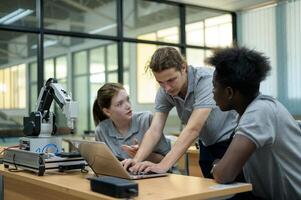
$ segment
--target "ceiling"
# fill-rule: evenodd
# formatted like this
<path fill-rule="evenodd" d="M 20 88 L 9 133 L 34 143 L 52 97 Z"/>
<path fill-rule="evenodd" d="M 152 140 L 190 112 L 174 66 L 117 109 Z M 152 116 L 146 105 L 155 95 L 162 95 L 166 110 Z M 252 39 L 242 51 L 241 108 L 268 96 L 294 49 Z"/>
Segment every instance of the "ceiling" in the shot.
<path fill-rule="evenodd" d="M 260 7 L 265 6 L 279 2 L 285 0 L 168 0 L 171 1 L 189 4 L 194 5 L 224 10 L 231 11 L 235 11 L 233 12 L 251 9 Z"/>

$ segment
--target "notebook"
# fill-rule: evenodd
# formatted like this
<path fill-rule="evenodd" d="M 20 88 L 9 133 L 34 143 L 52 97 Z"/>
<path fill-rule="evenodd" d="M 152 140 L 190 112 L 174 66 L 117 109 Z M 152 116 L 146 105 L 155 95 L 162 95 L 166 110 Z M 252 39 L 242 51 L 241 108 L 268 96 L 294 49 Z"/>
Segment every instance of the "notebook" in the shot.
<path fill-rule="evenodd" d="M 120 177 L 118 178 L 130 179 L 137 180 L 135 179 L 140 179 L 158 177 L 169 175 L 166 173 L 153 173 L 153 172 L 146 174 L 145 173 L 139 174 L 132 174 L 123 168 L 122 164 L 120 162 L 114 155 L 107 145 L 103 142 L 102 142 L 83 141 L 76 145 L 81 155 L 86 161 L 90 167 L 94 172 L 97 176 L 102 175 Z"/>

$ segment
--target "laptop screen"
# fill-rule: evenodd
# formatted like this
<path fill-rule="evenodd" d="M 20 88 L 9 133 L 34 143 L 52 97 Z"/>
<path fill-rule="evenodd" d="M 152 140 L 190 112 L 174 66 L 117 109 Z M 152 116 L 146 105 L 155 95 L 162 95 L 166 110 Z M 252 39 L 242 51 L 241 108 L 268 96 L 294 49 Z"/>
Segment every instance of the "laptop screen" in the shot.
<path fill-rule="evenodd" d="M 109 148 L 104 142 L 93 141 L 72 141 L 72 145 L 76 146 L 81 155 L 86 161 L 90 167 L 97 176 L 102 175 L 113 176 L 128 179 L 134 179 L 149 178 L 163 176 L 169 175 L 167 173 L 157 174 L 156 173 L 137 175 L 131 175 L 125 170 L 120 162 L 115 156 Z"/>
<path fill-rule="evenodd" d="M 126 170 L 125 170 L 120 162 L 114 155 L 104 142 L 81 142 L 78 147 L 78 149 L 81 155 L 87 162 L 96 175 L 106 175 L 119 177 L 123 178 L 130 179 L 130 177 Z"/>

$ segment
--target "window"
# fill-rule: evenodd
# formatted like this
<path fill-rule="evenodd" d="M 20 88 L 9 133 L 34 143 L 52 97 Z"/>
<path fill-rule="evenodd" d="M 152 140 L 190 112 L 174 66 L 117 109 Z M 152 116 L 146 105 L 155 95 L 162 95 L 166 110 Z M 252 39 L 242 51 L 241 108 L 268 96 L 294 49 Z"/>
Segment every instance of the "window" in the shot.
<path fill-rule="evenodd" d="M 56 30 L 72 31 L 93 34 L 111 35 L 116 35 L 117 26 L 116 17 L 116 0 L 90 1 L 66 1 L 48 0 L 44 2 L 44 16 L 45 14 L 44 23 L 46 28 Z"/>
<path fill-rule="evenodd" d="M 68 1 L 46 0 L 41 5 L 38 0 L 33 1 L 19 0 L 1 3 L 0 15 L 0 107 L 2 112 L 22 124 L 23 116 L 34 110 L 42 82 L 53 77 L 68 91 L 79 104 L 79 114 L 76 123 L 77 133 L 81 134 L 85 130 L 94 130 L 92 107 L 95 99 L 97 90 L 106 82 L 120 82 L 119 77 L 123 75 L 123 83 L 131 98 L 132 105 L 134 110 L 151 110 L 152 108 L 158 86 L 151 73 L 145 73 L 145 66 L 153 53 L 159 46 L 174 46 L 179 49 L 186 47 L 186 56 L 189 63 L 195 65 L 203 65 L 203 60 L 217 44 L 221 46 L 229 42 L 229 37 L 224 35 L 220 37 L 215 36 L 227 31 L 232 22 L 221 17 L 229 13 L 208 9 L 181 5 L 176 2 L 170 2 L 147 0 L 125 0 L 121 5 L 119 0 L 91 1 L 87 0 L 79 1 Z M 57 119 L 57 125 L 61 128 L 66 126 L 66 119 L 63 115 L 60 108 L 54 103 L 51 109 L 55 112 Z M 186 9 L 186 36 L 186 44 L 182 43 L 180 35 L 184 28 L 180 23 L 182 15 L 181 9 Z M 16 19 L 9 22 L 3 22 L 7 15 L 15 11 L 25 12 Z M 38 10 L 40 5 L 45 6 L 42 27 L 39 22 L 40 18 Z M 117 26 L 119 21 L 123 21 L 122 27 Z M 122 9 L 122 16 L 118 13 L 118 8 Z M 39 46 L 38 40 L 43 42 L 43 47 Z M 124 57 L 118 57 L 122 52 Z M 42 33 L 42 40 L 38 36 Z M 215 38 L 210 38 L 212 34 Z"/>
<path fill-rule="evenodd" d="M 211 54 L 211 50 L 198 49 L 192 48 L 187 48 L 186 51 L 186 59 L 188 64 L 191 65 L 195 67 L 203 67 L 207 65 L 204 62 L 205 58 L 209 57 Z"/>
<path fill-rule="evenodd" d="M 200 46 L 204 46 L 205 35 L 204 32 L 204 23 L 203 21 L 199 21 L 197 22 L 186 24 L 186 29 L 185 27 L 186 33 L 186 40 L 187 44 L 192 45 Z"/>
<path fill-rule="evenodd" d="M 206 19 L 205 20 L 205 45 L 209 47 L 223 47 L 232 45 L 232 19 L 230 14 L 226 14 L 226 15 L 219 16 Z"/>
<path fill-rule="evenodd" d="M 11 0 L 9 1 L 3 1 L 1 2 L 0 11 L 0 24 L 4 25 L 8 25 L 28 27 L 36 27 L 37 25 L 37 18 L 36 13 L 37 15 L 36 8 L 36 3 L 35 1 L 15 0 Z"/>
<path fill-rule="evenodd" d="M 186 24 L 186 32 L 187 44 L 191 45 L 211 47 L 223 47 L 232 45 L 232 20 L 231 15 L 227 14 L 221 16 L 209 18 L 201 21 Z"/>
<path fill-rule="evenodd" d="M 185 27 L 186 33 L 186 42 L 188 46 L 186 49 L 186 57 L 188 64 L 195 66 L 205 66 L 204 60 L 212 54 L 212 48 L 219 47 L 223 47 L 232 45 L 232 40 L 233 36 L 232 31 L 232 18 L 231 14 L 227 14 L 224 12 L 211 10 L 211 11 L 202 8 L 192 7 L 187 6 L 186 11 L 186 23 Z M 195 46 L 201 47 L 197 49 Z M 190 47 L 191 44 L 195 47 Z"/>
<path fill-rule="evenodd" d="M 94 128 L 94 125 L 92 113 L 92 107 L 96 97 L 98 89 L 105 83 L 110 81 L 117 82 L 117 45 L 113 43 L 107 44 L 107 43 L 98 47 L 85 50 L 74 53 L 73 57 L 74 83 L 74 97 L 79 103 L 79 116 L 77 124 L 77 128 L 78 132 L 83 132 Z"/>
<path fill-rule="evenodd" d="M 179 19 L 179 7 L 174 5 L 158 3 L 157 2 L 145 1 L 128 0 L 124 3 L 123 16 L 123 22 L 124 36 L 126 37 L 144 39 L 155 41 L 160 41 L 164 42 L 177 43 L 179 42 L 179 31 L 178 29 L 180 20 Z M 157 34 L 153 38 L 150 34 Z M 141 36 L 147 37 L 145 38 Z"/>
<path fill-rule="evenodd" d="M 211 13 L 206 15 L 195 12 L 193 16 L 189 15 L 188 20 L 192 23 L 187 23 L 185 28 L 186 32 L 187 44 L 202 47 L 202 49 L 198 48 L 186 48 L 186 58 L 189 65 L 198 66 L 205 66 L 204 59 L 211 55 L 211 47 L 222 47 L 231 45 L 232 41 L 232 20 L 231 15 L 227 14 L 214 13 L 214 15 Z M 157 45 L 145 44 L 137 44 L 137 94 L 137 103 L 154 103 L 157 90 L 159 86 L 158 85 L 150 73 L 145 73 L 145 66 L 149 61 L 151 56 L 158 47 Z M 171 43 L 175 43 L 179 41 L 178 27 L 169 27 L 137 36 L 138 39 L 149 40 L 162 41 Z M 201 20 L 198 18 L 202 17 Z"/>
<path fill-rule="evenodd" d="M 0 107 L 2 109 L 24 109 L 26 106 L 26 83 L 25 68 L 26 70 L 25 64 L 19 64 L 21 65 L 11 66 L 9 67 L 4 69 L 0 69 L 0 102 L 1 100 Z"/>
<path fill-rule="evenodd" d="M 23 116 L 27 108 L 27 99 L 28 95 L 27 82 L 27 64 L 28 60 L 36 60 L 36 55 L 37 55 L 36 49 L 31 49 L 27 47 L 36 44 L 37 35 L 33 34 L 10 31 L 0 31 L 0 94 L 0 109 L 5 113 L 1 113 L 5 115 L 8 113 L 4 110 L 18 110 L 18 112 L 13 112 Z M 13 119 L 18 121 L 18 123 L 22 123 L 19 117 L 11 116 Z M 17 21 L 14 23 L 20 23 Z M 33 53 L 35 56 L 32 56 Z"/>
<path fill-rule="evenodd" d="M 155 99 L 156 93 L 156 92 L 159 87 L 151 72 L 150 71 L 146 72 L 145 69 L 146 65 L 150 60 L 151 56 L 155 51 L 158 47 L 156 45 L 138 44 L 137 45 L 137 96 L 137 101 L 142 104 L 145 103 L 153 103 Z"/>
<path fill-rule="evenodd" d="M 36 103 L 38 96 L 38 92 L 37 94 L 38 89 L 37 82 L 37 63 L 35 62 L 33 62 L 29 64 L 29 75 L 28 80 L 29 84 L 28 85 L 29 89 L 28 93 L 29 101 L 29 111 L 33 111 L 35 109 Z"/>

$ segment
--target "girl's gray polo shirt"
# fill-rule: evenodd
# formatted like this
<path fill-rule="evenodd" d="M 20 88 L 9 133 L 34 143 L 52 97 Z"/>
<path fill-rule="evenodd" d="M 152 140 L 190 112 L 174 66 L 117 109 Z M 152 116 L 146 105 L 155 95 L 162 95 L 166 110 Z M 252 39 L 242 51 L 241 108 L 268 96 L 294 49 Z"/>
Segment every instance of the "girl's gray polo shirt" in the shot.
<path fill-rule="evenodd" d="M 149 128 L 152 120 L 152 116 L 151 112 L 134 112 L 132 117 L 132 121 L 130 129 L 126 135 L 121 135 L 116 129 L 111 119 L 107 119 L 99 123 L 96 128 L 95 133 L 95 139 L 98 141 L 102 141 L 106 143 L 112 151 L 114 155 L 122 158 L 130 158 L 128 154 L 121 149 L 121 146 L 125 144 L 128 145 L 132 145 L 135 139 L 137 139 L 139 144 L 140 144 L 142 140 L 145 133 Z M 169 152 L 171 148 L 170 141 L 165 138 L 163 133 L 160 140 L 156 146 L 153 152 L 158 153 L 164 156 Z"/>
<path fill-rule="evenodd" d="M 212 89 L 213 89 L 212 81 L 213 73 L 213 69 L 201 67 L 195 68 L 189 65 L 188 70 L 188 88 L 186 97 L 183 99 L 177 96 L 174 97 L 170 95 L 161 87 L 159 89 L 156 96 L 155 105 L 155 110 L 158 112 L 170 113 L 168 112 L 174 107 L 176 107 L 177 112 L 182 124 L 186 125 L 194 109 L 205 108 L 213 108 L 205 124 L 200 132 L 200 138 L 205 146 L 206 146 L 228 139 L 234 130 L 237 124 L 237 114 L 235 111 L 223 112 L 217 107 L 213 97 Z"/>
<path fill-rule="evenodd" d="M 253 187 L 253 193 L 258 196 L 267 199 L 275 199 L 279 200 L 292 199 L 301 199 L 301 170 L 300 166 L 301 162 L 301 131 L 296 121 L 282 104 L 272 97 L 264 95 L 259 95 L 247 108 L 241 117 L 234 134 L 240 134 L 245 136 L 254 142 L 257 148 L 243 167 L 245 177 L 248 182 L 252 183 Z"/>

